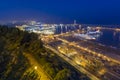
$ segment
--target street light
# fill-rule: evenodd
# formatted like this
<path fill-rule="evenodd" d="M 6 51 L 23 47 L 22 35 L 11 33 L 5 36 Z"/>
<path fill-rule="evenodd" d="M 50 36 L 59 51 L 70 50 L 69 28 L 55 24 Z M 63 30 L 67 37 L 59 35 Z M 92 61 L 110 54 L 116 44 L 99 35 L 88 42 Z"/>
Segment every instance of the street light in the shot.
<path fill-rule="evenodd" d="M 37 66 L 35 66 L 34 69 L 37 70 Z"/>
<path fill-rule="evenodd" d="M 61 47 L 58 47 L 59 50 Z"/>

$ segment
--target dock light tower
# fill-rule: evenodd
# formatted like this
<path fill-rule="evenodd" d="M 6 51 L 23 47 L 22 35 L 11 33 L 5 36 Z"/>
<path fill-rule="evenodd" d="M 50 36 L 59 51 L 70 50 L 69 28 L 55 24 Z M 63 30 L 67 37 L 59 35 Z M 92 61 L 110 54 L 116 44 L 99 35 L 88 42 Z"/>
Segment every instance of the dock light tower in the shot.
<path fill-rule="evenodd" d="M 74 25 L 76 25 L 76 20 L 74 20 Z"/>
<path fill-rule="evenodd" d="M 67 26 L 65 26 L 66 31 L 67 33 Z"/>
<path fill-rule="evenodd" d="M 81 27 L 83 26 L 79 25 L 79 29 L 83 28 Z"/>
<path fill-rule="evenodd" d="M 60 24 L 61 29 L 61 33 L 63 33 L 63 24 Z"/>

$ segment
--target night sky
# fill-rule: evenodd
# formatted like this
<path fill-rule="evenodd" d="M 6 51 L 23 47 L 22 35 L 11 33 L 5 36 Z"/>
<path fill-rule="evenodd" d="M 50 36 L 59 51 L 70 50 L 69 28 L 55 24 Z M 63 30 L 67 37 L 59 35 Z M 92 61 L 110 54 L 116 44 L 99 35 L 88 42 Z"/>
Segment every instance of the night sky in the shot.
<path fill-rule="evenodd" d="M 78 23 L 93 24 L 120 24 L 120 0 L 0 0 L 0 22 L 5 22 L 15 20 L 21 21 L 24 20 L 39 20 L 43 22 L 52 23 L 71 23 L 74 21 L 72 20 L 77 20 Z"/>

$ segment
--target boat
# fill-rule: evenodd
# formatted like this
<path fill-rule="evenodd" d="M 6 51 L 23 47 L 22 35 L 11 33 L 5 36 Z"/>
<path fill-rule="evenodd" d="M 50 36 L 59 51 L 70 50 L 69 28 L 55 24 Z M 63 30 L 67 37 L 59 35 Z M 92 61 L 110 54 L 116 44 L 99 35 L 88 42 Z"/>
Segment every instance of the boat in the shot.
<path fill-rule="evenodd" d="M 87 33 L 88 35 L 92 35 L 101 34 L 101 31 L 99 30 L 95 30 L 97 31 L 88 31 Z"/>
<path fill-rule="evenodd" d="M 86 34 L 74 34 L 74 36 L 82 39 L 93 40 L 97 39 L 96 38 L 90 35 Z"/>

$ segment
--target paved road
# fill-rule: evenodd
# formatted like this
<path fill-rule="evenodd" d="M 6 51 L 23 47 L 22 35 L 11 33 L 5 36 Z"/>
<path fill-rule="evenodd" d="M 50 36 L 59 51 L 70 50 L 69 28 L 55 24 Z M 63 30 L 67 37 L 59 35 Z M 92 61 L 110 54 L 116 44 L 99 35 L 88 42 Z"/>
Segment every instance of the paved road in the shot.
<path fill-rule="evenodd" d="M 103 59 L 114 62 L 115 63 L 120 64 L 119 59 L 118 61 L 115 57 L 115 60 L 114 57 L 113 59 L 114 55 L 111 57 L 109 57 L 109 56 L 102 53 L 99 53 L 88 48 L 81 46 L 77 43 L 71 42 L 65 39 L 57 37 L 59 36 L 57 34 L 56 39 L 68 44 L 77 48 L 83 50 L 92 54 L 101 58 L 102 56 L 102 60 Z M 109 75 L 114 77 L 118 80 L 120 80 L 120 77 L 114 74 L 113 72 L 109 71 L 108 72 Z M 71 62 L 71 65 L 73 65 L 75 64 Z M 69 62 L 71 61 L 69 60 L 65 60 Z M 65 34 L 62 35 L 65 36 Z M 59 54 L 58 54 L 59 56 L 61 55 Z M 53 51 L 55 52 L 54 49 Z M 62 57 L 64 57 L 63 55 Z M 52 49 L 51 48 L 51 50 L 52 50 Z M 56 53 L 57 53 L 57 52 L 56 51 Z M 65 59 L 66 59 L 66 58 L 65 57 Z M 77 64 L 77 66 L 78 66 L 78 65 Z M 74 65 L 74 67 L 75 67 L 75 66 Z M 82 71 L 82 70 L 81 69 L 81 71 Z"/>
<path fill-rule="evenodd" d="M 98 57 L 101 56 L 102 57 L 110 60 L 118 64 L 120 64 L 120 61 L 114 59 L 110 57 L 105 56 L 105 58 L 104 55 L 101 53 L 99 53 L 91 50 L 78 45 L 78 44 L 70 42 L 66 40 L 65 39 L 57 38 L 59 40 L 65 43 L 70 44 L 71 43 L 72 46 L 79 48 L 83 50 L 91 53 L 98 56 Z"/>
<path fill-rule="evenodd" d="M 56 53 L 56 54 L 62 58 L 70 64 L 76 68 L 76 69 L 85 74 L 90 78 L 93 80 L 101 80 L 95 76 L 80 66 L 73 61 L 67 57 L 63 55 L 56 50 L 54 49 L 50 46 L 44 46 L 47 48 L 51 50 Z"/>
<path fill-rule="evenodd" d="M 45 73 L 43 69 L 41 67 L 37 60 L 31 55 L 26 53 L 25 55 L 28 59 L 30 61 L 31 65 L 35 67 L 36 65 L 37 67 L 37 69 L 36 69 L 38 73 L 41 77 L 40 80 L 52 80 L 49 76 L 49 75 Z"/>
<path fill-rule="evenodd" d="M 57 39 L 60 40 L 64 42 L 65 43 L 71 44 L 73 46 L 79 48 L 83 50 L 91 53 L 96 55 L 96 53 L 98 57 L 99 55 L 103 57 L 104 57 L 104 55 L 100 53 L 97 53 L 91 50 L 80 46 L 75 43 L 70 42 L 66 40 L 59 38 Z M 116 63 L 120 64 L 120 62 L 116 60 L 109 57 L 105 56 L 105 58 L 110 60 Z M 120 77 L 118 76 L 117 76 L 111 72 L 109 71 L 108 73 L 116 78 L 118 79 L 116 80 L 120 80 Z"/>

